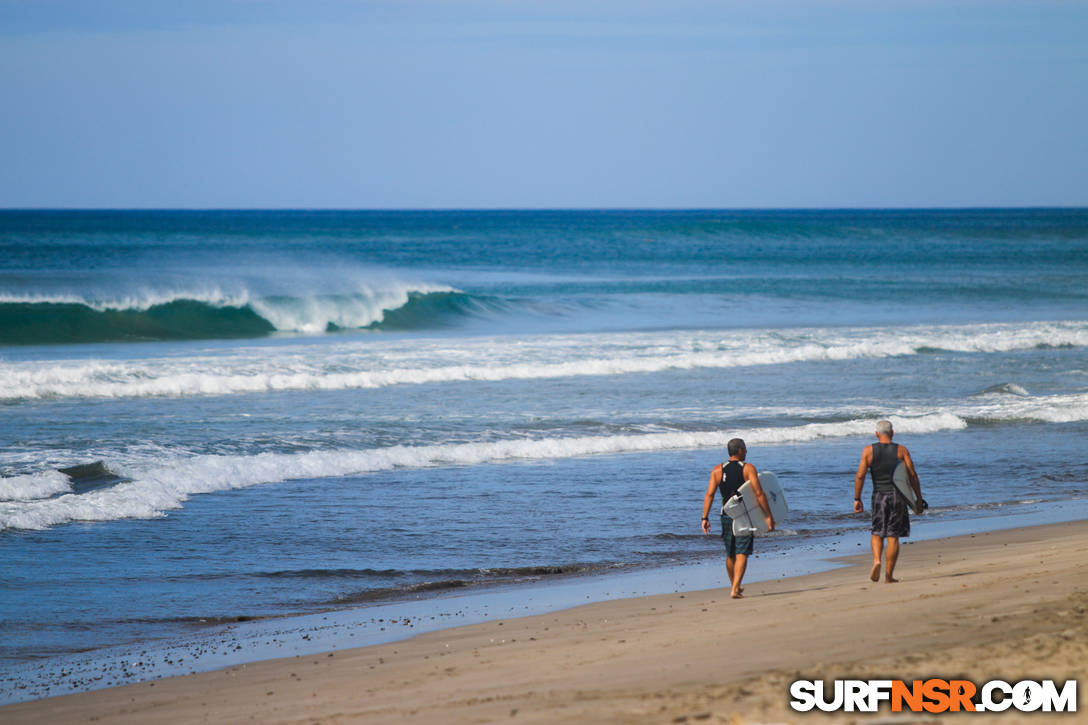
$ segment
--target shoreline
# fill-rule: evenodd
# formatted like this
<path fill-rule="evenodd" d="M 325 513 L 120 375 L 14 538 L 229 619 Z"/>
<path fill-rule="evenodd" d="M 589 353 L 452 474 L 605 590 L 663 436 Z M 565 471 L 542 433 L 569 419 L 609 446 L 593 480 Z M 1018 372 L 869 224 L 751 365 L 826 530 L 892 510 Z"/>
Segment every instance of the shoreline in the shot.
<path fill-rule="evenodd" d="M 82 653 L 72 653 L 22 666 L 25 682 L 0 693 L 0 706 L 217 670 L 295 655 L 310 655 L 403 641 L 424 634 L 500 619 L 540 615 L 599 602 L 716 588 L 726 583 L 723 559 L 717 555 L 671 566 L 638 566 L 584 575 L 563 575 L 530 582 L 487 584 L 465 589 L 454 589 L 425 596 L 305 613 L 249 618 L 197 626 L 190 635 L 110 646 Z M 757 571 L 749 571 L 746 582 L 809 574 L 840 566 L 815 546 L 801 551 L 758 552 L 754 560 L 762 564 Z M 18 669 L 0 670 L 0 680 L 14 681 Z"/>
<path fill-rule="evenodd" d="M 728 587 L 720 547 L 716 554 L 693 561 L 660 566 L 640 566 L 590 574 L 548 577 L 539 581 L 483 585 L 424 596 L 305 613 L 242 618 L 195 626 L 190 633 L 67 654 L 0 669 L 0 706 L 211 671 L 296 655 L 309 655 L 402 641 L 425 633 L 501 619 L 546 614 L 598 602 Z M 746 577 L 745 584 L 822 572 L 844 566 L 838 561 L 868 547 L 867 527 L 829 533 L 786 548 L 758 546 Z M 916 519 L 911 542 L 1039 525 L 1040 518 L 1051 522 L 1074 521 L 1082 517 L 1071 501 L 1050 501 L 999 516 L 947 520 L 930 516 Z"/>
<path fill-rule="evenodd" d="M 746 598 L 730 602 L 727 591 L 715 588 L 599 601 L 561 610 L 438 629 L 383 644 L 251 662 L 212 671 L 1 706 L 4 722 L 163 722 L 236 722 L 253 716 L 263 722 L 385 722 L 413 717 L 417 722 L 462 722 L 509 718 L 543 722 L 593 720 L 668 722 L 679 716 L 725 722 L 735 715 L 793 722 L 781 681 L 843 677 L 866 672 L 899 678 L 961 675 L 978 683 L 999 675 L 1008 679 L 1078 677 L 1088 656 L 1088 595 L 1083 562 L 1088 551 L 1088 520 L 905 541 L 898 569 L 899 585 L 874 584 L 867 579 L 869 554 L 840 557 L 833 570 L 798 576 L 746 580 Z M 883 624 L 890 615 L 919 623 L 899 633 Z M 740 616 L 747 624 L 741 631 L 729 625 Z M 768 563 L 754 559 L 752 574 Z M 744 651 L 744 658 L 728 657 L 730 651 Z M 1020 650 L 1008 643 L 1030 642 Z"/>

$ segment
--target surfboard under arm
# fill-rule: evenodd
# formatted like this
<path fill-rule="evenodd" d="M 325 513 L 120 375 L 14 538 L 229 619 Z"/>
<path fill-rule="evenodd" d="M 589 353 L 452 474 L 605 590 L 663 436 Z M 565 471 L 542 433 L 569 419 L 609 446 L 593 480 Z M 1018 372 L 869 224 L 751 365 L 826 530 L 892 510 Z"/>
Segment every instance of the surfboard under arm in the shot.
<path fill-rule="evenodd" d="M 733 534 L 742 535 L 756 533 L 766 533 L 768 529 L 763 512 L 757 501 L 750 482 L 745 482 L 734 496 L 723 505 L 722 512 L 728 514 L 733 520 Z M 761 486 L 772 514 L 777 525 L 786 517 L 789 511 L 784 492 L 775 474 L 770 471 L 759 474 Z"/>
<path fill-rule="evenodd" d="M 922 514 L 922 508 L 914 490 L 910 483 L 909 476 L 905 463 L 901 460 L 894 470 L 892 479 L 893 483 L 906 499 L 913 512 L 917 514 Z"/>

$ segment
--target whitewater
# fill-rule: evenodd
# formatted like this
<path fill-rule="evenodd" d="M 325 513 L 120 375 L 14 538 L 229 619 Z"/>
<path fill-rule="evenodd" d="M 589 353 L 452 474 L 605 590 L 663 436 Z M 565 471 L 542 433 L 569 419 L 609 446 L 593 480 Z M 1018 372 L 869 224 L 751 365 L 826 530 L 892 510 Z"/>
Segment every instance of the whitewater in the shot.
<path fill-rule="evenodd" d="M 943 350 L 959 352 L 1003 352 L 1041 347 L 1088 346 L 1088 322 L 1038 322 L 1025 324 L 847 329 L 790 329 L 740 332 L 724 339 L 714 333 L 596 335 L 592 338 L 563 336 L 520 339 L 386 345 L 381 340 L 348 344 L 311 351 L 284 349 L 197 357 L 142 360 L 137 363 L 74 362 L 46 365 L 37 360 L 18 363 L 0 362 L 0 399 L 71 397 L 128 397 L 238 394 L 290 390 L 332 390 L 410 384 L 640 374 L 676 369 L 718 368 L 925 354 Z M 477 364 L 441 365 L 449 359 L 475 360 Z"/>
<path fill-rule="evenodd" d="M 723 448 L 731 437 L 742 437 L 751 445 L 798 443 L 829 438 L 866 436 L 876 417 L 888 417 L 900 434 L 933 433 L 967 428 L 970 420 L 982 425 L 1013 421 L 1063 423 L 1088 421 L 1088 394 L 1032 397 L 1025 391 L 1002 395 L 984 395 L 978 400 L 936 411 L 872 409 L 869 418 L 770 428 L 733 429 L 729 431 L 681 431 L 605 436 L 520 438 L 490 442 L 416 446 L 396 446 L 366 450 L 341 449 L 291 454 L 263 453 L 251 456 L 196 456 L 166 463 L 117 462 L 111 466 L 114 473 L 127 481 L 82 495 L 71 494 L 71 478 L 55 470 L 0 479 L 0 528 L 43 528 L 72 521 L 99 521 L 162 516 L 166 510 L 179 508 L 192 495 L 303 478 L 329 478 L 406 468 L 492 464 L 515 460 L 549 460 L 596 455 L 687 449 Z M 858 410 L 778 410 L 774 414 L 839 419 Z"/>

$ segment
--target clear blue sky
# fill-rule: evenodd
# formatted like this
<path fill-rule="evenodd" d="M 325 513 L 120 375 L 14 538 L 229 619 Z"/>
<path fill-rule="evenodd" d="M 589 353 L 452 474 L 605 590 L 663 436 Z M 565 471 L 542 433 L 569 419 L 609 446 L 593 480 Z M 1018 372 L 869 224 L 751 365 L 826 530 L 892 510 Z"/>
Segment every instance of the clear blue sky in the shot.
<path fill-rule="evenodd" d="M 1088 205 L 1088 2 L 841 1 L 507 0 L 0 0 L 0 207 L 236 207 L 345 208 L 514 207 L 800 207 Z"/>

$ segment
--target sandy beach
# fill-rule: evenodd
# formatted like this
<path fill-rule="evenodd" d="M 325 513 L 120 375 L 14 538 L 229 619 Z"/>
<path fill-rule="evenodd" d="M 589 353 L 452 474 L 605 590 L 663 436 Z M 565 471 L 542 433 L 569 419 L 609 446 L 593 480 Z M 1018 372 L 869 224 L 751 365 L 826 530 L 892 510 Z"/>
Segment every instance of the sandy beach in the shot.
<path fill-rule="evenodd" d="M 399 643 L 256 663 L 222 670 L 0 707 L 4 723 L 349 723 L 610 722 L 633 723 L 713 722 L 750 723 L 820 721 L 937 722 L 936 715 L 897 713 L 795 713 L 789 708 L 789 684 L 796 679 L 955 678 L 976 682 L 1082 678 L 1088 661 L 1088 520 L 905 544 L 895 585 L 868 581 L 868 555 L 841 560 L 848 565 L 830 572 L 749 584 L 743 600 L 730 600 L 725 589 L 596 603 L 555 613 L 431 632 Z M 977 717 L 1012 722 L 1045 719 L 1085 722 L 1082 692 L 1076 714 L 1007 713 Z"/>

